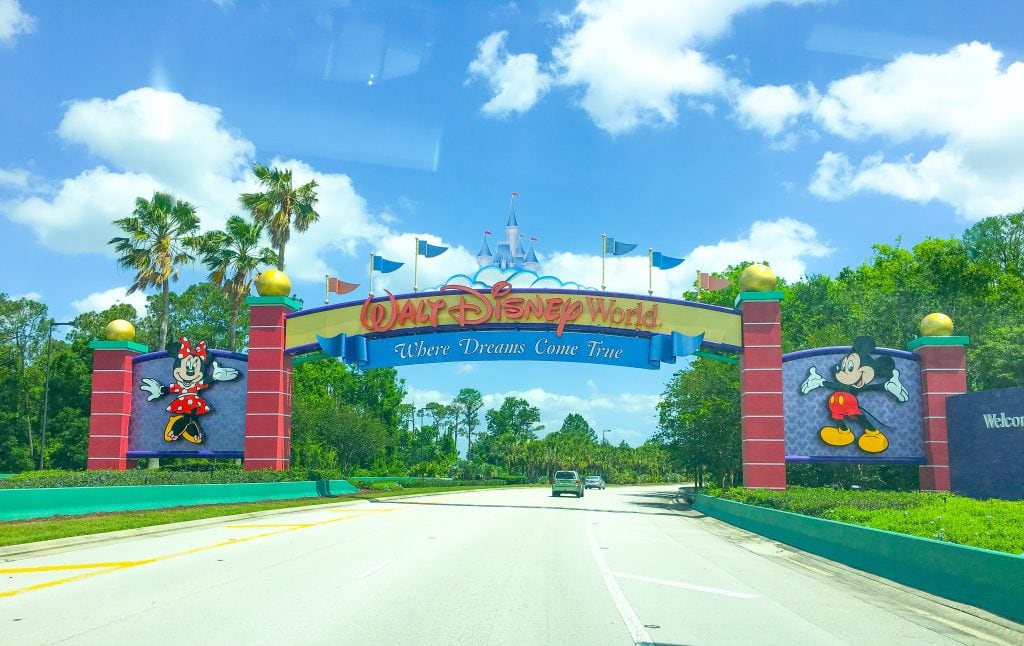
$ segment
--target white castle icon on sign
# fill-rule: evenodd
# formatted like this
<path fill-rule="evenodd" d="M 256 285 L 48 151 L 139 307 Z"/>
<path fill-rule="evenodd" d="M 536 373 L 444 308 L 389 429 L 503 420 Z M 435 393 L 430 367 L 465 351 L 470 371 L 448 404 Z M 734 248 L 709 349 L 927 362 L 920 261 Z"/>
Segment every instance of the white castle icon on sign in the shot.
<path fill-rule="evenodd" d="M 512 193 L 510 203 L 510 211 L 505 229 L 506 233 L 506 241 L 498 244 L 492 254 L 486 236 L 491 235 L 491 231 L 485 231 L 482 246 L 477 256 L 478 264 L 481 268 L 492 265 L 504 270 L 511 269 L 540 272 L 540 265 L 534 250 L 534 243 L 537 238 L 531 238 L 529 249 L 524 252 L 522 242 L 523 235 L 519 231 L 514 205 L 518 193 Z"/>

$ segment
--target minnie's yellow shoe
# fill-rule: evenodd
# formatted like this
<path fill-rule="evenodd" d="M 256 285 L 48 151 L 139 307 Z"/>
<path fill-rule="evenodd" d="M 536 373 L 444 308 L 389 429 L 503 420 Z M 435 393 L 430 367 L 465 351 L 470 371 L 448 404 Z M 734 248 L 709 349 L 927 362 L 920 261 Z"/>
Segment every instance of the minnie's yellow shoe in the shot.
<path fill-rule="evenodd" d="M 819 434 L 823 442 L 832 446 L 846 446 L 852 444 L 855 438 L 853 433 L 847 429 L 832 427 L 825 427 L 820 430 Z"/>
<path fill-rule="evenodd" d="M 889 444 L 887 438 L 882 434 L 880 430 L 865 430 L 863 434 L 858 440 L 858 445 L 861 450 L 870 453 L 880 453 L 887 449 Z"/>
<path fill-rule="evenodd" d="M 178 439 L 178 436 L 175 432 L 175 424 L 184 416 L 180 415 L 177 415 L 170 418 L 165 428 L 164 437 L 165 441 L 172 442 Z"/>

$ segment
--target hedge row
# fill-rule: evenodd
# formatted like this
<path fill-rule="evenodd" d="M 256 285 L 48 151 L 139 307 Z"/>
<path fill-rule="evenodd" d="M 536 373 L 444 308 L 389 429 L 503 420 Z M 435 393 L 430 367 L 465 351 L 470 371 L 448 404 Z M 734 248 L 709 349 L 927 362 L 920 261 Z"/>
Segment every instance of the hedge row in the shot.
<path fill-rule="evenodd" d="M 284 471 L 229 469 L 207 470 L 209 471 L 180 471 L 165 469 L 156 470 L 136 469 L 122 471 L 104 470 L 76 471 L 48 470 L 23 472 L 0 482 L 0 488 L 50 488 L 104 486 L 199 484 L 250 483 L 340 479 L 339 475 L 307 469 L 293 469 Z"/>
<path fill-rule="evenodd" d="M 1015 554 L 1024 554 L 1024 501 L 980 500 L 942 493 L 922 492 L 852 491 L 827 488 L 809 488 L 791 487 L 784 491 L 752 490 L 737 488 L 712 493 L 729 500 L 884 530 Z"/>
<path fill-rule="evenodd" d="M 24 472 L 0 481 L 1 489 L 150 485 L 255 483 L 316 480 L 343 479 L 339 472 L 326 470 L 296 469 L 281 471 L 261 470 L 247 471 L 239 467 L 208 470 L 180 470 L 164 468 L 157 470 L 136 469 L 123 471 L 110 471 L 102 470 L 80 471 L 49 470 Z M 401 483 L 386 481 L 393 488 L 452 487 L 477 486 L 481 485 L 498 486 L 517 483 L 515 478 L 495 479 L 475 481 L 432 478 L 403 479 Z M 358 478 L 349 478 L 350 482 L 361 489 L 388 490 L 377 486 L 385 483 L 365 481 Z"/>

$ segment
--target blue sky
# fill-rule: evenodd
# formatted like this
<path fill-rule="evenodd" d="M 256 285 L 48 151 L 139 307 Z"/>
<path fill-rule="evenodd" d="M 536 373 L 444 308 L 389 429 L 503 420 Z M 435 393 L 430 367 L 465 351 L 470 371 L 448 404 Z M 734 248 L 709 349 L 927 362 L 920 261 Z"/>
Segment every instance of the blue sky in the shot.
<path fill-rule="evenodd" d="M 0 225 L 14 271 L 6 273 L 1 291 L 44 301 L 58 320 L 105 307 L 124 297 L 131 276 L 116 269 L 107 246 L 112 220 L 130 213 L 135 197 L 166 189 L 196 205 L 206 227 L 219 227 L 237 208 L 237 194 L 254 186 L 247 169 L 253 161 L 292 167 L 300 181 L 319 181 L 321 221 L 289 246 L 287 270 L 297 295 L 311 305 L 321 303 L 325 272 L 366 286 L 367 256 L 373 250 L 408 267 L 376 279 L 376 290 L 410 291 L 413 237 L 452 247 L 448 253 L 420 263 L 422 286 L 472 268 L 484 229 L 501 232 L 513 190 L 523 234 L 534 236 L 544 269 L 567 281 L 598 285 L 601 233 L 687 259 L 680 268 L 655 274 L 655 294 L 679 296 L 699 270 L 714 271 L 743 260 L 767 260 L 787 279 L 836 271 L 867 259 L 873 243 L 957 235 L 981 217 L 1020 210 L 1024 196 L 1024 52 L 1019 37 L 1024 5 L 1015 1 L 798 1 L 606 2 L 220 1 L 62 3 L 0 0 Z M 541 407 L 549 430 L 570 412 L 581 412 L 613 442 L 639 443 L 655 430 L 653 406 L 671 373 L 574 365 L 487 363 L 402 369 L 417 405 L 449 397 L 462 386 L 477 387 L 495 407 L 506 394 L 520 394 Z M 640 292 L 646 290 L 646 253 L 609 262 L 609 289 Z M 186 271 L 179 288 L 202 277 Z"/>

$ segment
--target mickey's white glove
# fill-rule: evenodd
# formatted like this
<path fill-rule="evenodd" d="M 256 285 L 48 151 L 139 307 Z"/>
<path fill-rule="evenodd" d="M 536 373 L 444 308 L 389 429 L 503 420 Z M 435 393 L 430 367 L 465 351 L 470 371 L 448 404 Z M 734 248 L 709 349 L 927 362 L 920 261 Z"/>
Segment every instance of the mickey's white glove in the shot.
<path fill-rule="evenodd" d="M 144 378 L 140 389 L 149 393 L 150 393 L 146 401 L 152 401 L 158 398 L 163 394 L 162 392 L 163 388 L 159 382 L 151 378 Z"/>
<path fill-rule="evenodd" d="M 808 376 L 801 386 L 801 393 L 806 394 L 811 391 L 823 386 L 825 381 L 823 377 L 817 373 L 815 367 L 810 367 Z"/>
<path fill-rule="evenodd" d="M 884 389 L 892 394 L 898 401 L 903 402 L 908 401 L 909 397 L 908 391 L 906 389 L 901 383 L 899 379 L 899 370 L 893 370 L 893 376 L 884 384 Z"/>
<path fill-rule="evenodd" d="M 236 369 L 228 367 L 221 367 L 215 360 L 212 364 L 212 378 L 216 381 L 227 381 L 235 379 L 238 375 L 238 371 Z"/>

